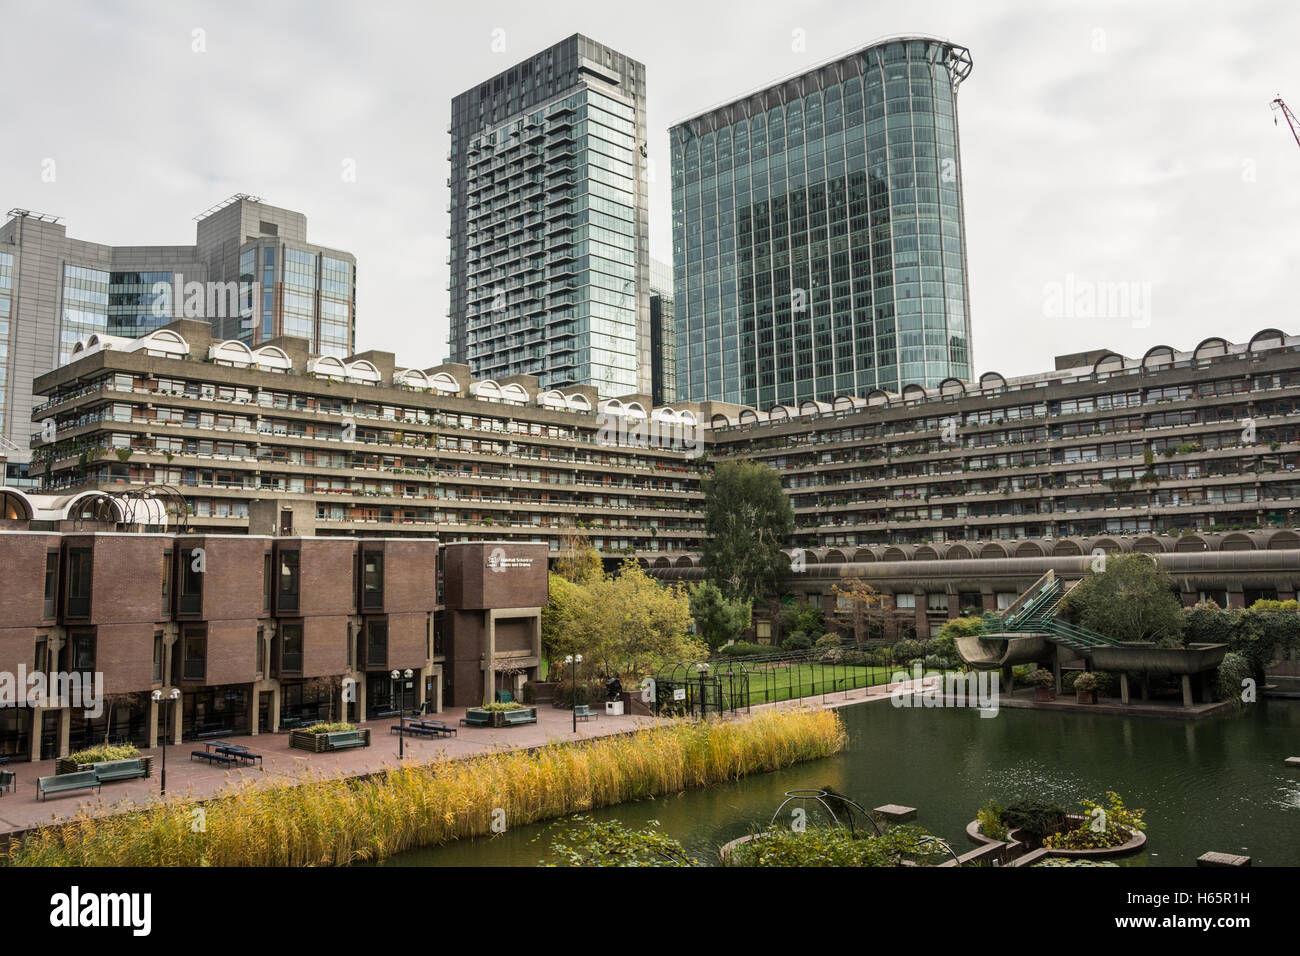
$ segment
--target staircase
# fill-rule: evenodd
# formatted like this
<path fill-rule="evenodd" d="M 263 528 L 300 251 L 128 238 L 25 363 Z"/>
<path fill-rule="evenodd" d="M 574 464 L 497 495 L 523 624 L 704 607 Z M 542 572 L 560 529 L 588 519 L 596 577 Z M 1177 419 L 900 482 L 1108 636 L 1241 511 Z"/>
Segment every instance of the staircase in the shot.
<path fill-rule="evenodd" d="M 1048 571 L 995 622 L 989 622 L 989 630 L 997 632 L 987 634 L 986 639 L 1005 639 L 1027 633 L 1042 634 L 1048 640 L 1084 654 L 1093 647 L 1118 645 L 1119 641 L 1094 631 L 1071 624 L 1058 616 L 1063 599 L 1081 582 L 1075 581 L 1067 586 L 1055 577 L 1054 571 Z"/>

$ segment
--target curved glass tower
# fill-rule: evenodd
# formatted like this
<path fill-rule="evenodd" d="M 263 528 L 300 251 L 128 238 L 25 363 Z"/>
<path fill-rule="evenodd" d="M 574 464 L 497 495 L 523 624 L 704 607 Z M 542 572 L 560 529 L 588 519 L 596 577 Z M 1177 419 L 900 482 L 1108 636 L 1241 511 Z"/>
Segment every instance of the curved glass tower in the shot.
<path fill-rule="evenodd" d="M 908 384 L 936 385 L 950 377 L 968 380 L 972 369 L 955 92 L 973 66 L 967 49 L 935 38 L 898 38 L 875 44 L 677 124 L 671 128 L 677 399 L 726 401 L 759 407 L 866 394 L 876 387 L 896 392 Z"/>

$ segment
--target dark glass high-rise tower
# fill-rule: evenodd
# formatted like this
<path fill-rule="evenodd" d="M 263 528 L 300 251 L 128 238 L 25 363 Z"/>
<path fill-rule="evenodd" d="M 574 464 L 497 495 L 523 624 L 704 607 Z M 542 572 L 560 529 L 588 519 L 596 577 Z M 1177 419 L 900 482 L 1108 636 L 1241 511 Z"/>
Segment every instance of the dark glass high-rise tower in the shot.
<path fill-rule="evenodd" d="M 935 386 L 947 378 L 969 379 L 972 364 L 955 91 L 973 66 L 967 49 L 936 38 L 897 38 L 872 45 L 671 127 L 674 291 L 677 344 L 677 400 L 724 400 L 763 408 L 811 399 L 830 402 L 838 395 L 865 395 L 876 387 L 894 392 L 911 383 Z"/>
<path fill-rule="evenodd" d="M 645 66 L 578 33 L 457 96 L 452 102 L 451 149 L 450 353 L 452 361 L 468 364 L 476 377 L 499 379 L 521 374 L 536 375 L 543 386 L 594 385 L 603 398 L 650 392 L 650 359 L 646 166 Z"/>

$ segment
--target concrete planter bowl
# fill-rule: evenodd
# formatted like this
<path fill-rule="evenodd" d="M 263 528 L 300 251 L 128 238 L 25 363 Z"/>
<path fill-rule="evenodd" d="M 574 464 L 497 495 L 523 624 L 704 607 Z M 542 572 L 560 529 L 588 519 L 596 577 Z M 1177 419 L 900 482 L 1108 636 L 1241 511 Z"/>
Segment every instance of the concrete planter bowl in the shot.
<path fill-rule="evenodd" d="M 55 766 L 56 775 L 90 771 L 94 769 L 94 764 L 88 763 L 76 763 L 66 758 L 57 758 Z M 137 757 L 128 759 L 140 759 L 143 763 L 145 770 L 145 777 L 151 777 L 154 759 L 153 755 L 138 755 Z"/>
<path fill-rule="evenodd" d="M 1047 855 L 1054 857 L 1073 858 L 1103 858 L 1127 855 L 1137 851 L 1145 845 L 1147 838 L 1143 831 L 1130 831 L 1129 839 L 1125 843 L 1115 846 L 1102 848 L 1073 850 L 1047 848 Z M 966 827 L 967 836 L 976 843 L 987 844 L 1002 842 L 1028 844 L 1029 836 L 1020 830 L 1011 830 L 1006 841 L 997 841 L 980 832 L 978 820 L 972 820 Z M 1082 815 L 1070 814 L 1066 816 L 1068 824 L 1073 827 L 1085 821 Z"/>

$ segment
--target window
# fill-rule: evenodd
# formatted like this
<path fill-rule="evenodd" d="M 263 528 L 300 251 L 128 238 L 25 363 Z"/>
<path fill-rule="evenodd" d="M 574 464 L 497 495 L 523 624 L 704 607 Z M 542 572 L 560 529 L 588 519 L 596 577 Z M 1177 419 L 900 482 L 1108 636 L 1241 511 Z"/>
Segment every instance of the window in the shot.
<path fill-rule="evenodd" d="M 68 581 L 65 614 L 71 618 L 87 618 L 90 614 L 92 571 L 92 551 L 88 548 L 70 548 L 68 554 Z"/>
<path fill-rule="evenodd" d="M 58 550 L 47 551 L 45 570 L 44 589 L 44 617 L 53 619 L 57 612 L 57 586 L 59 559 Z"/>
<path fill-rule="evenodd" d="M 916 605 L 916 596 L 912 593 L 899 593 L 894 595 L 895 601 L 895 606 L 900 609 L 915 609 Z"/>
<path fill-rule="evenodd" d="M 162 682 L 164 671 L 164 632 L 160 630 L 155 630 L 153 640 L 153 674 L 152 678 L 153 682 L 158 683 Z"/>
<path fill-rule="evenodd" d="M 41 635 L 36 639 L 35 646 L 34 670 L 38 673 L 45 673 L 48 669 L 48 644 L 46 635 Z"/>
<path fill-rule="evenodd" d="M 387 667 L 387 621 L 383 619 L 367 621 L 366 660 L 366 667 Z"/>
<path fill-rule="evenodd" d="M 174 573 L 173 560 L 173 552 L 169 550 L 164 552 L 162 574 L 162 594 L 161 609 L 164 616 L 171 614 L 171 603 L 172 585 Z M 161 676 L 156 679 L 161 680 Z"/>
<path fill-rule="evenodd" d="M 362 609 L 381 609 L 383 605 L 383 553 L 378 551 L 364 551 L 362 557 Z"/>
<path fill-rule="evenodd" d="M 303 666 L 303 626 L 300 622 L 282 624 L 281 631 L 281 646 L 280 669 L 283 674 L 301 674 Z"/>
<path fill-rule="evenodd" d="M 948 595 L 945 593 L 931 593 L 927 595 L 929 611 L 946 611 L 948 607 Z"/>
<path fill-rule="evenodd" d="M 183 679 L 189 681 L 201 681 L 205 679 L 206 657 L 206 628 L 186 628 L 184 635 Z"/>
<path fill-rule="evenodd" d="M 273 562 L 271 552 L 264 553 L 263 566 L 263 611 L 270 611 L 271 608 L 273 576 Z"/>
<path fill-rule="evenodd" d="M 93 630 L 80 630 L 71 632 L 69 640 L 70 672 L 92 673 L 95 669 L 95 634 Z"/>
<path fill-rule="evenodd" d="M 265 634 L 265 628 L 261 626 L 257 627 L 256 665 L 256 673 L 259 678 L 265 675 L 265 651 L 266 647 Z"/>
<path fill-rule="evenodd" d="M 297 611 L 299 607 L 299 551 L 295 550 L 289 551 L 281 551 L 279 557 L 279 567 L 277 595 L 277 612 Z"/>
<path fill-rule="evenodd" d="M 197 614 L 202 612 L 202 585 L 205 554 L 201 548 L 180 549 L 182 565 L 180 571 L 180 614 Z"/>

